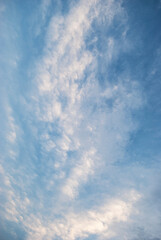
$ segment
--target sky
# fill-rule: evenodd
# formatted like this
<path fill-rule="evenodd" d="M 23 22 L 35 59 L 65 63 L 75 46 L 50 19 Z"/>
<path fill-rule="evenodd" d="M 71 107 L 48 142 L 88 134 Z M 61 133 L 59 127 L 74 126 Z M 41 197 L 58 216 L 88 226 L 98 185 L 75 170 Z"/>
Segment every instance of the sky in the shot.
<path fill-rule="evenodd" d="M 6 0 L 0 0 L 0 181 L 0 240 L 134 240 L 161 240 L 161 88 L 161 0 L 155 0 Z"/>

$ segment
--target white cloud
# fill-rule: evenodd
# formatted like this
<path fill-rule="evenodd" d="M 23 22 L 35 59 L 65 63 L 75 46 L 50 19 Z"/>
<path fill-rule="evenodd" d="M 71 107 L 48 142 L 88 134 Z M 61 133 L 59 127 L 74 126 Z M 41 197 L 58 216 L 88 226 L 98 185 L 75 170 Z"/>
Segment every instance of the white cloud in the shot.
<path fill-rule="evenodd" d="M 77 190 L 79 186 L 82 182 L 86 182 L 88 176 L 93 173 L 94 166 L 93 166 L 95 161 L 99 159 L 98 158 L 96 154 L 96 150 L 95 149 L 91 149 L 83 155 L 82 158 L 76 167 L 73 168 L 69 177 L 66 181 L 65 185 L 63 187 L 62 192 L 66 195 L 72 199 L 77 196 Z"/>
<path fill-rule="evenodd" d="M 9 120 L 9 126 L 10 130 L 7 137 L 10 142 L 13 143 L 16 141 L 16 125 L 15 125 L 13 117 L 10 117 Z"/>
<path fill-rule="evenodd" d="M 48 151 L 52 151 L 57 157 L 56 164 L 60 170 L 73 161 L 74 163 L 69 172 L 69 176 L 62 183 L 63 192 L 72 198 L 78 194 L 81 183 L 85 183 L 88 179 L 88 174 L 89 176 L 100 163 L 96 163 L 104 160 L 109 162 L 117 160 L 118 155 L 122 154 L 121 144 L 126 144 L 130 132 L 133 125 L 132 120 L 126 120 L 127 108 L 131 108 L 130 102 L 134 100 L 137 107 L 139 104 L 139 98 L 139 94 L 132 91 L 129 94 L 129 87 L 124 86 L 123 80 L 114 86 L 108 84 L 103 91 L 96 78 L 97 66 L 97 57 L 90 52 L 86 47 L 86 37 L 91 28 L 92 21 L 98 18 L 98 22 L 103 15 L 107 15 L 109 26 L 112 22 L 112 19 L 122 10 L 119 4 L 116 6 L 114 1 L 110 1 L 105 7 L 104 13 L 102 10 L 103 7 L 99 1 L 81 1 L 74 5 L 67 16 L 52 16 L 47 33 L 44 55 L 37 66 L 37 70 L 36 79 L 38 87 L 38 97 L 39 109 L 35 111 L 38 113 L 37 118 L 41 121 L 49 123 L 55 123 L 59 131 L 59 136 L 50 135 L 48 141 L 43 143 L 47 147 Z M 109 60 L 112 60 L 114 49 L 114 40 L 110 37 L 107 42 L 109 53 Z M 91 148 L 98 152 L 100 161 L 95 155 L 88 165 L 88 159 L 84 160 L 84 156 L 88 155 Z M 71 159 L 68 155 L 70 151 L 75 152 L 75 159 Z M 111 109 L 106 103 L 107 100 L 111 101 L 113 105 Z M 88 76 L 85 75 L 88 68 Z M 45 135 L 48 130 L 41 135 Z"/>
<path fill-rule="evenodd" d="M 62 218 L 58 218 L 51 222 L 49 221 L 43 223 L 41 218 L 35 218 L 34 216 L 30 216 L 26 222 L 24 222 L 25 226 L 29 230 L 30 234 L 27 239 L 32 239 L 36 240 L 47 239 L 49 240 L 54 238 L 55 236 L 64 240 L 74 240 L 78 238 L 83 239 L 87 237 L 91 234 L 94 234 L 99 236 L 106 237 L 106 239 L 111 239 L 109 238 L 115 236 L 115 230 L 113 230 L 114 226 L 117 226 L 117 223 L 127 222 L 134 208 L 135 203 L 140 199 L 140 195 L 136 192 L 132 190 L 126 196 L 126 200 L 122 199 L 113 199 L 109 200 L 101 206 L 95 209 L 91 209 L 87 211 L 74 212 L 70 208 L 70 212 L 64 213 Z"/>
<path fill-rule="evenodd" d="M 106 168 L 112 163 L 123 157 L 130 134 L 136 126 L 131 117 L 131 111 L 140 106 L 141 102 L 138 85 L 123 75 L 119 76 L 115 84 L 111 83 L 107 76 L 103 87 L 99 81 L 97 69 L 98 65 L 97 57 L 107 53 L 105 58 L 107 69 L 120 50 L 114 37 L 107 36 L 107 52 L 101 54 L 97 48 L 91 52 L 87 45 L 87 37 L 93 30 L 91 25 L 94 21 L 101 25 L 107 22 L 106 27 L 108 28 L 115 17 L 122 13 L 120 2 L 107 1 L 83 0 L 73 4 L 71 10 L 65 16 L 56 15 L 51 18 L 45 38 L 45 46 L 43 50 L 43 55 L 36 65 L 34 84 L 33 94 L 28 113 L 34 115 L 29 117 L 29 123 L 26 128 L 29 133 L 22 143 L 24 149 L 28 152 L 23 159 L 16 160 L 16 153 L 12 149 L 8 152 L 15 160 L 18 167 L 4 178 L 7 173 L 2 173 L 6 199 L 3 215 L 9 220 L 21 223 L 26 230 L 28 239 L 39 240 L 43 239 L 49 240 L 54 237 L 58 237 L 64 240 L 74 240 L 78 238 L 82 239 L 94 234 L 103 239 L 108 239 L 119 235 L 120 230 L 118 224 L 123 223 L 127 224 L 135 210 L 134 204 L 139 198 L 139 194 L 134 191 L 130 192 L 124 197 L 115 197 L 110 201 L 105 202 L 107 192 L 100 201 L 105 203 L 99 206 L 84 210 L 79 209 L 79 203 L 76 207 L 77 200 L 79 202 L 80 189 L 88 182 L 89 177 L 94 177 L 100 174 L 100 167 Z M 11 144 L 17 141 L 19 132 L 14 117 L 9 117 L 9 131 L 8 138 Z M 51 1 L 43 1 L 41 6 L 42 12 L 42 23 L 38 28 L 37 35 L 41 32 Z M 91 42 L 97 43 L 98 39 L 95 35 Z M 30 136 L 33 141 L 30 144 Z M 123 186 L 119 191 L 122 193 Z"/>

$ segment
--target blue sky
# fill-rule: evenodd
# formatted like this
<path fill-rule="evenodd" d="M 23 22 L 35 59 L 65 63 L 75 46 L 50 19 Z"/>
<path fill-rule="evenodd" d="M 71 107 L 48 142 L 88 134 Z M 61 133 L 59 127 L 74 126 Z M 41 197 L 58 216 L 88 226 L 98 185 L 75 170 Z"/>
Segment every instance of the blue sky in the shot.
<path fill-rule="evenodd" d="M 0 79 L 1 83 L 0 108 L 0 240 L 80 240 L 84 239 L 101 240 L 161 240 L 161 192 L 160 188 L 161 176 L 161 126 L 160 122 L 161 116 L 161 70 L 160 66 L 161 58 L 161 33 L 160 29 L 161 15 L 161 2 L 157 0 L 50 0 L 38 0 L 0 0 Z"/>

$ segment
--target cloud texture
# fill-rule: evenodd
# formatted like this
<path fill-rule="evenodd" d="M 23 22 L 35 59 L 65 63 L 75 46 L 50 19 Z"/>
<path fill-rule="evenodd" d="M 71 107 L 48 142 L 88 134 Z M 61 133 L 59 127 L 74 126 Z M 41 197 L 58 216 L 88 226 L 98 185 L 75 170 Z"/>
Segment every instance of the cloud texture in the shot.
<path fill-rule="evenodd" d="M 1 126 L 0 195 L 0 206 L 1 220 L 0 235 L 2 239 L 50 240 L 54 239 L 73 240 L 81 239 L 140 240 L 161 240 L 160 201 L 160 151 L 157 156 L 152 153 L 153 147 L 148 146 L 153 156 L 153 161 L 143 154 L 149 137 L 146 124 L 152 123 L 152 119 L 146 117 L 152 110 L 147 108 L 147 103 L 151 104 L 148 90 L 143 83 L 147 56 L 140 49 L 141 43 L 144 39 L 142 35 L 138 38 L 136 33 L 138 26 L 133 26 L 133 16 L 131 12 L 131 5 L 129 1 L 102 0 L 76 1 L 44 0 L 39 3 L 35 1 L 15 1 L 11 3 L 4 1 L 0 1 L 0 16 L 2 20 L 1 41 L 2 54 L 0 58 L 2 93 L 0 97 Z M 153 83 L 152 76 L 156 75 L 158 67 L 156 63 L 160 55 L 157 55 L 148 71 L 153 73 L 146 79 Z M 140 4 L 140 9 L 152 9 L 151 14 L 159 11 L 159 3 L 152 5 L 148 0 L 149 8 L 145 7 L 144 3 Z M 157 93 L 156 88 L 152 85 L 153 91 Z M 138 147 L 139 138 L 142 146 Z M 146 26 L 144 30 L 146 36 Z"/>

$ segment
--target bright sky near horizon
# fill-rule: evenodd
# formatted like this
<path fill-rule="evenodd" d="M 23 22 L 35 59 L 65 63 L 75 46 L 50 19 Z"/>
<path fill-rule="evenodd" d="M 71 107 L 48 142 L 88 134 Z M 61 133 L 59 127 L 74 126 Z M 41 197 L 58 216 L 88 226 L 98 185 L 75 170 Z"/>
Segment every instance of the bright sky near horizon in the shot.
<path fill-rule="evenodd" d="M 161 0 L 4 0 L 0 0 L 0 240 L 134 240 L 161 240 L 161 66 Z"/>

